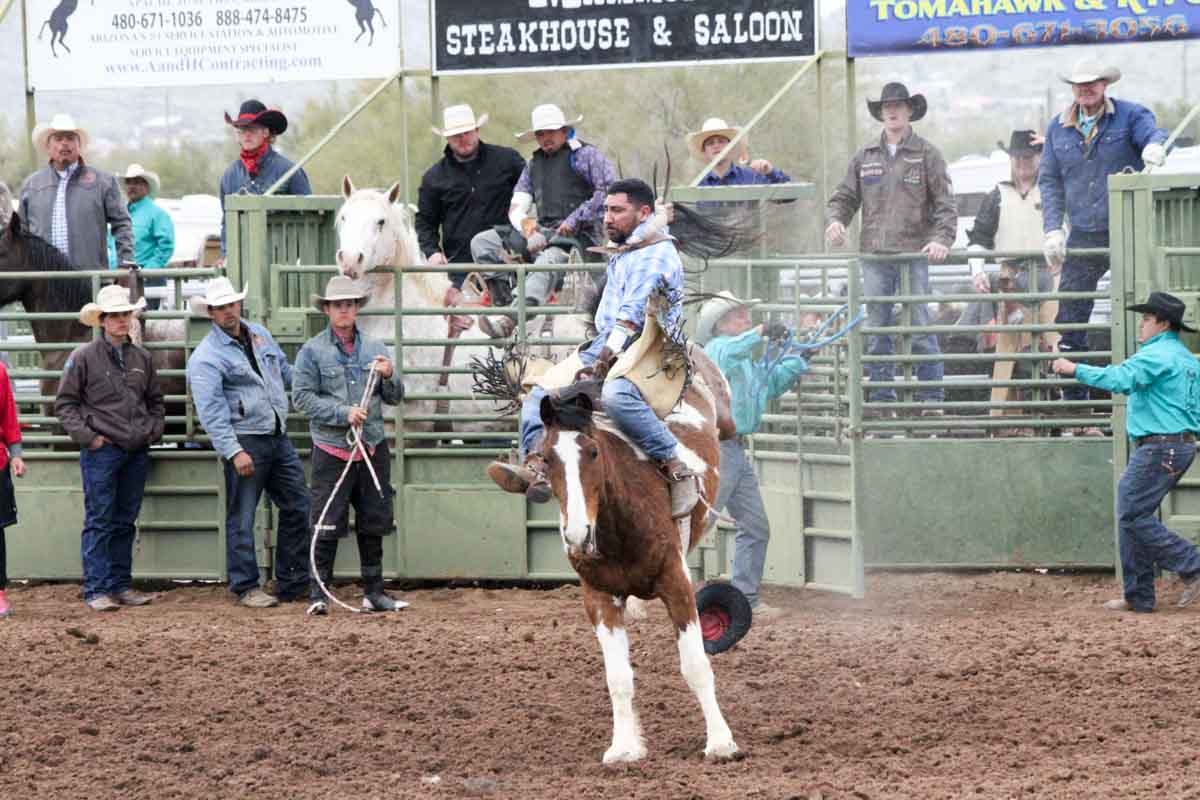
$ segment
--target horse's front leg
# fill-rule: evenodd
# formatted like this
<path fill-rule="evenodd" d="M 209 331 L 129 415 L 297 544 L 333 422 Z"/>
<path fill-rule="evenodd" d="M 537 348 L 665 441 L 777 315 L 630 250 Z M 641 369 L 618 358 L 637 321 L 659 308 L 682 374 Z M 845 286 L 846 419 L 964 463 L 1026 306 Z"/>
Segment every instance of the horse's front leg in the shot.
<path fill-rule="evenodd" d="M 738 750 L 730 729 L 718 705 L 715 693 L 715 679 L 703 643 L 698 615 L 684 556 L 680 553 L 676 564 L 665 569 L 658 586 L 658 594 L 662 599 L 675 626 L 682 674 L 699 701 L 706 721 L 706 739 L 705 756 L 714 759 L 731 758 Z"/>
<path fill-rule="evenodd" d="M 582 581 L 586 612 L 599 640 L 604 659 L 607 683 L 613 709 L 613 731 L 611 745 L 603 756 L 603 763 L 632 762 L 644 758 L 646 754 L 638 718 L 633 706 L 634 682 L 627 631 L 624 624 L 623 599 L 599 592 Z"/>

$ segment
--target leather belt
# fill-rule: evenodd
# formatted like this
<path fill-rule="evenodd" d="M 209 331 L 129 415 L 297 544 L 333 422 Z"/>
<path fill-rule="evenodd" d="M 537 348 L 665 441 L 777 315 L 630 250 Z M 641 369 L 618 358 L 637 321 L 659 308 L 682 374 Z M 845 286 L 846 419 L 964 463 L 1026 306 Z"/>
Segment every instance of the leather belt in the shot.
<path fill-rule="evenodd" d="M 1139 447 L 1147 444 L 1162 443 L 1195 443 L 1196 439 L 1196 434 L 1189 432 L 1174 434 L 1156 434 L 1140 437 L 1135 440 L 1135 445 Z"/>

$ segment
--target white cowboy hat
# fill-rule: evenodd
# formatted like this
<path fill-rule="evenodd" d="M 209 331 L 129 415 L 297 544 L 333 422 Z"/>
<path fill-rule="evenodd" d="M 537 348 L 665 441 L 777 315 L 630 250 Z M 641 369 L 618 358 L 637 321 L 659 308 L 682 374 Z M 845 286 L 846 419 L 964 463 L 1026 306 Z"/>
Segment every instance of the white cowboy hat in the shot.
<path fill-rule="evenodd" d="M 545 130 L 556 130 L 576 125 L 582 121 L 583 116 L 581 115 L 572 120 L 567 120 L 563 112 L 556 104 L 544 104 L 534 108 L 531 115 L 531 128 L 515 135 L 520 142 L 527 142 L 533 139 L 535 132 Z"/>
<path fill-rule="evenodd" d="M 139 298 L 136 304 L 130 302 L 129 290 L 125 287 L 115 284 L 111 284 L 100 289 L 96 297 L 96 301 L 87 303 L 79 312 L 79 319 L 85 325 L 92 327 L 99 325 L 101 314 L 132 312 L 137 313 L 146 306 L 145 298 Z"/>
<path fill-rule="evenodd" d="M 80 152 L 86 150 L 89 140 L 88 132 L 77 125 L 73 118 L 69 114 L 59 113 L 54 116 L 50 122 L 37 125 L 34 129 L 31 137 L 35 146 L 43 150 L 48 150 L 50 136 L 57 132 L 75 132 L 80 139 Z"/>
<path fill-rule="evenodd" d="M 1099 80 L 1104 80 L 1111 84 L 1120 80 L 1121 76 L 1120 70 L 1110 65 L 1104 65 L 1098 60 L 1088 56 L 1076 61 L 1070 73 L 1060 73 L 1059 78 L 1063 81 L 1070 84 L 1081 83 L 1087 83 Z"/>
<path fill-rule="evenodd" d="M 157 196 L 160 190 L 161 182 L 157 173 L 146 169 L 140 164 L 135 163 L 130 165 L 120 180 L 125 181 L 139 178 L 145 181 L 149 184 L 151 196 Z"/>
<path fill-rule="evenodd" d="M 742 300 L 729 291 L 722 291 L 702 305 L 699 313 L 696 331 L 694 338 L 696 342 L 702 346 L 707 344 L 714 336 L 714 330 L 717 324 L 726 313 L 740 306 L 751 307 L 763 302 L 759 299 Z"/>
<path fill-rule="evenodd" d="M 324 296 L 317 294 L 311 295 L 312 302 L 317 310 L 324 311 L 324 303 L 345 300 L 357 300 L 360 306 L 366 301 L 367 297 L 366 293 L 356 288 L 354 281 L 344 275 L 337 275 L 329 279 L 326 287 Z"/>
<path fill-rule="evenodd" d="M 699 131 L 687 133 L 686 140 L 688 149 L 694 158 L 703 163 L 707 163 L 711 159 L 704 154 L 704 143 L 713 136 L 721 136 L 732 141 L 741 132 L 739 128 L 729 125 L 723 119 L 714 117 L 705 120 Z M 748 160 L 748 154 L 746 140 L 744 138 L 734 152 L 740 162 Z"/>
<path fill-rule="evenodd" d="M 194 313 L 206 314 L 209 306 L 223 306 L 235 302 L 243 300 L 248 293 L 248 284 L 244 285 L 243 292 L 237 293 L 229 279 L 222 276 L 210 280 L 207 284 L 204 297 L 194 296 L 190 298 L 190 304 Z"/>
<path fill-rule="evenodd" d="M 480 128 L 489 120 L 488 113 L 481 114 L 477 119 L 471 106 L 466 104 L 446 107 L 443 113 L 443 128 L 431 127 L 435 135 L 446 138 Z"/>

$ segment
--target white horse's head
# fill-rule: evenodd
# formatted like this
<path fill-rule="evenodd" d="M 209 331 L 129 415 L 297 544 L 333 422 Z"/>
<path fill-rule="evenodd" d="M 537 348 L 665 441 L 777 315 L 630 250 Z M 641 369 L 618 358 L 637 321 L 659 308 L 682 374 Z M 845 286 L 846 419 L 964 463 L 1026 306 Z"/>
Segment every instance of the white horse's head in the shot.
<path fill-rule="evenodd" d="M 421 256 L 415 230 L 406 208 L 397 202 L 400 195 L 400 186 L 397 182 L 385 193 L 370 189 L 356 189 L 348 175 L 343 178 L 343 194 L 345 201 L 338 213 L 336 225 L 338 239 L 337 264 L 341 273 L 353 280 L 359 280 L 372 270 L 384 265 L 401 266 L 420 264 Z"/>

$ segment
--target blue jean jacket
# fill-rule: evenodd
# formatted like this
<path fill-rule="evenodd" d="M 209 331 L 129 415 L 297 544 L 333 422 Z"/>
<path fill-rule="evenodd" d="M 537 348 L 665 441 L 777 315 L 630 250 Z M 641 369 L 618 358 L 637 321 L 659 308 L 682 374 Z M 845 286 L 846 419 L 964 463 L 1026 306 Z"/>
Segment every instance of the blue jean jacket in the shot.
<path fill-rule="evenodd" d="M 289 406 L 286 391 L 292 385 L 292 370 L 284 353 L 265 327 L 242 319 L 242 324 L 249 329 L 254 354 L 262 373 L 261 378 L 252 367 L 240 343 L 214 324 L 187 362 L 187 378 L 199 418 L 218 453 L 228 461 L 241 450 L 237 435 L 273 434 L 278 420 L 285 427 Z"/>
<path fill-rule="evenodd" d="M 348 355 L 342 350 L 331 328 L 327 327 L 324 331 L 306 342 L 298 354 L 295 368 L 293 398 L 296 408 L 310 418 L 310 432 L 314 443 L 346 449 L 350 407 L 360 403 L 371 363 L 378 356 L 391 357 L 385 345 L 356 329 L 354 352 Z M 385 438 L 382 404 L 396 405 L 403 399 L 403 387 L 396 371 L 389 380 L 381 380 L 369 404 L 367 419 L 363 427 L 363 437 L 368 446 L 374 446 Z"/>
<path fill-rule="evenodd" d="M 1062 227 L 1065 213 L 1069 218 L 1072 229 L 1091 232 L 1108 231 L 1108 207 L 1107 176 L 1120 172 L 1127 167 L 1139 172 L 1145 167 L 1140 152 L 1150 143 L 1166 143 L 1167 132 L 1157 127 L 1154 113 L 1140 104 L 1110 98 L 1104 114 L 1097 123 L 1098 128 L 1089 146 L 1085 146 L 1084 138 L 1069 116 L 1072 108 L 1051 120 L 1046 134 L 1038 181 L 1042 201 L 1044 230 L 1048 232 Z"/>

